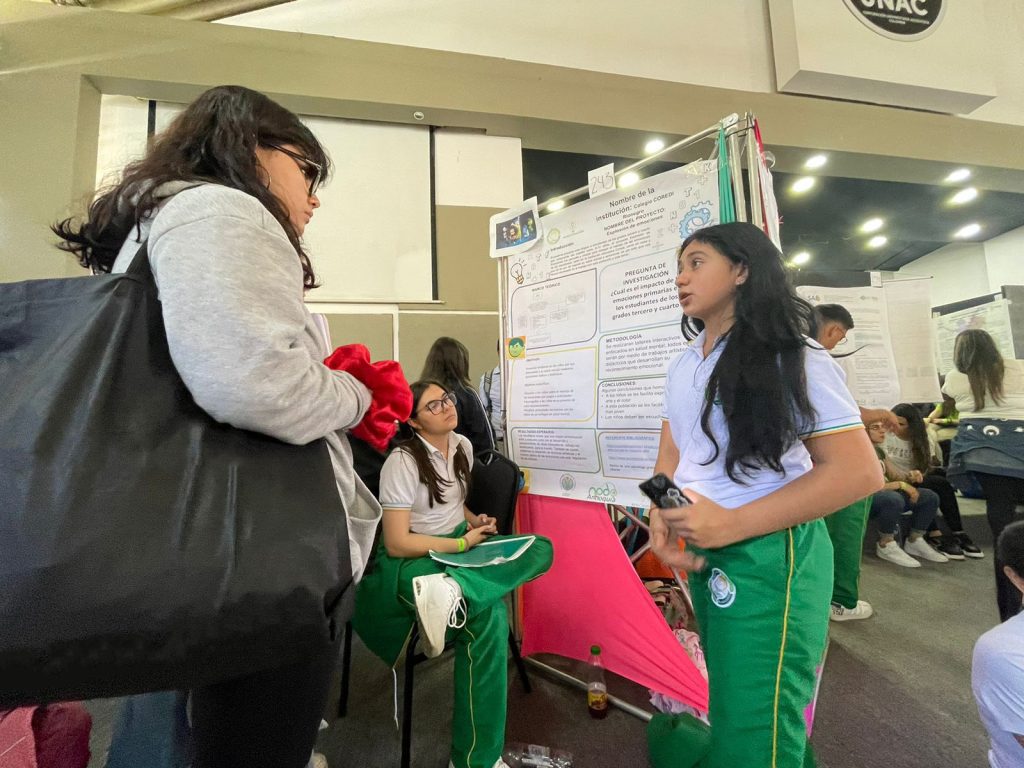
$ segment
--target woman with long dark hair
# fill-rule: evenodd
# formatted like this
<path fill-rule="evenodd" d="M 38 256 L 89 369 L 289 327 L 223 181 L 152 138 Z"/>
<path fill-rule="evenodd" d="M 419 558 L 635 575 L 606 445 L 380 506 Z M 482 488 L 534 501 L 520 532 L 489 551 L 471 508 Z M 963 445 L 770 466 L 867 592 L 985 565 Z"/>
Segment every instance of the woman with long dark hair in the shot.
<path fill-rule="evenodd" d="M 684 334 L 693 342 L 669 364 L 657 471 L 672 476 L 691 503 L 678 509 L 651 509 L 652 544 L 665 563 L 700 571 L 689 579 L 709 672 L 711 748 L 704 764 L 716 768 L 739 766 L 799 766 L 809 759 L 804 710 L 813 698 L 817 666 L 824 650 L 832 589 L 832 549 L 821 517 L 872 493 L 882 485 L 881 471 L 839 367 L 821 346 L 805 337 L 812 307 L 795 295 L 786 277 L 782 255 L 761 230 L 747 223 L 710 226 L 688 237 L 679 250 L 675 282 L 684 314 Z M 687 541 L 686 551 L 678 550 L 677 538 Z"/>
<path fill-rule="evenodd" d="M 920 411 L 911 404 L 901 403 L 891 409 L 897 418 L 897 426 L 886 433 L 882 447 L 892 468 L 897 472 L 899 479 L 921 488 L 929 489 L 939 496 L 939 511 L 950 531 L 948 535 L 943 533 L 934 522 L 929 529 L 926 541 L 951 559 L 982 558 L 983 554 L 964 530 L 955 490 L 949 482 L 942 464 L 942 454 L 935 435 L 928 427 Z"/>
<path fill-rule="evenodd" d="M 116 185 L 97 196 L 82 221 L 67 219 L 54 226 L 64 248 L 94 272 L 124 272 L 144 241 L 159 297 L 171 358 L 197 404 L 216 420 L 300 445 L 325 437 L 347 519 L 353 575 L 358 580 L 370 550 L 381 508 L 355 475 L 345 430 L 359 423 L 372 400 L 369 390 L 349 374 L 330 370 L 321 362 L 331 350 L 303 301 L 304 292 L 316 286 L 315 274 L 300 239 L 319 204 L 317 188 L 330 172 L 330 159 L 316 138 L 295 115 L 260 93 L 234 85 L 206 90 L 155 139 L 143 158 L 127 166 Z M 302 768 L 309 760 L 326 699 L 336 648 L 326 643 L 318 655 L 301 663 L 190 691 L 190 722 L 185 718 L 184 694 L 154 694 L 130 698 L 122 711 L 107 766 L 180 766 L 189 762 L 197 768 L 231 765 Z"/>
<path fill-rule="evenodd" d="M 457 567 L 433 559 L 433 554 L 456 555 L 506 537 L 496 536 L 495 518 L 466 507 L 474 450 L 466 437 L 455 432 L 458 417 L 451 394 L 440 381 L 422 380 L 412 384 L 413 412 L 403 428 L 401 438 L 381 469 L 380 498 L 384 510 L 382 540 L 373 568 L 358 589 L 354 627 L 367 646 L 392 667 L 400 660 L 415 622 L 419 622 L 421 642 L 428 657 L 440 655 L 448 638 L 456 641 L 455 688 L 450 765 L 456 768 L 508 768 L 502 760 L 506 712 L 508 619 L 503 597 L 522 584 L 545 573 L 553 563 L 551 541 L 538 535 L 517 558 L 478 567 Z"/>
<path fill-rule="evenodd" d="M 969 329 L 957 335 L 954 350 L 954 370 L 947 373 L 942 389 L 946 409 L 955 408 L 959 413 L 959 427 L 951 445 L 947 476 L 955 485 L 972 474 L 982 487 L 986 501 L 986 513 L 994 541 L 1014 518 L 1016 505 L 1024 502 L 1024 361 L 1003 358 L 991 336 L 985 330 Z M 997 556 L 995 560 L 997 603 L 1003 622 L 1021 610 L 1019 594 L 1007 578 Z"/>
<path fill-rule="evenodd" d="M 458 418 L 456 432 L 470 439 L 474 452 L 478 455 L 495 447 L 493 433 L 484 407 L 469 378 L 469 353 L 465 345 L 456 339 L 449 337 L 438 337 L 428 352 L 420 379 L 441 382 L 454 399 Z"/>

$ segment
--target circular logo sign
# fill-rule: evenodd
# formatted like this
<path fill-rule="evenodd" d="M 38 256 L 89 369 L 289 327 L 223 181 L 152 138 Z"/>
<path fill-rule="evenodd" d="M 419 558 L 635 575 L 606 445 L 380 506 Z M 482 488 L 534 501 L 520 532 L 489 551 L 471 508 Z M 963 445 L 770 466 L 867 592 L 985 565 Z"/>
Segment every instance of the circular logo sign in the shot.
<path fill-rule="evenodd" d="M 920 39 L 932 33 L 941 21 L 945 12 L 946 0 L 843 0 L 851 12 L 863 23 L 877 33 L 896 40 L 909 41 Z"/>

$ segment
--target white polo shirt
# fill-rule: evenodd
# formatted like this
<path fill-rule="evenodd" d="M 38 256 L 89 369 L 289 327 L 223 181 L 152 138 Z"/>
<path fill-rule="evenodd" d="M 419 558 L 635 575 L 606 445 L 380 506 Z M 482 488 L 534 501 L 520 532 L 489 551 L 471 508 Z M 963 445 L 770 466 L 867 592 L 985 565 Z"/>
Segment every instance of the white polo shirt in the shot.
<path fill-rule="evenodd" d="M 1024 746 L 1017 742 L 1014 734 L 1024 734 L 1024 612 L 993 628 L 980 637 L 973 652 L 972 671 L 972 689 L 978 705 L 980 717 L 990 736 L 989 763 L 992 768 L 1022 768 L 1024 764 Z"/>
<path fill-rule="evenodd" d="M 674 474 L 674 481 L 681 488 L 690 488 L 726 508 L 735 508 L 772 493 L 812 469 L 810 455 L 800 440 L 795 441 L 781 457 L 782 474 L 766 468 L 741 476 L 747 485 L 733 482 L 726 473 L 725 459 L 728 442 L 727 425 L 720 404 L 713 407 L 709 425 L 719 447 L 718 457 L 710 463 L 703 464 L 714 455 L 714 447 L 702 429 L 701 419 L 707 382 L 724 348 L 723 344 L 717 343 L 706 360 L 703 354 L 704 332 L 675 357 L 668 366 L 662 418 L 668 420 L 672 436 L 681 457 Z M 801 425 L 798 431 L 802 439 L 825 434 L 864 428 L 857 406 L 847 388 L 842 370 L 825 349 L 812 340 L 804 350 L 804 364 L 809 400 L 816 414 L 814 422 Z"/>
<path fill-rule="evenodd" d="M 464 519 L 464 506 L 466 497 L 456 479 L 454 464 L 457 446 L 461 446 L 466 455 L 469 466 L 473 465 L 472 445 L 466 437 L 453 432 L 449 436 L 448 458 L 420 436 L 416 436 L 428 450 L 431 461 L 440 478 L 452 481 L 443 494 L 443 503 L 435 503 L 431 508 L 428 487 L 421 482 L 415 460 L 403 448 L 396 448 L 387 458 L 382 468 L 380 478 L 380 504 L 385 509 L 410 509 L 410 529 L 416 533 L 431 535 L 451 534 Z"/>

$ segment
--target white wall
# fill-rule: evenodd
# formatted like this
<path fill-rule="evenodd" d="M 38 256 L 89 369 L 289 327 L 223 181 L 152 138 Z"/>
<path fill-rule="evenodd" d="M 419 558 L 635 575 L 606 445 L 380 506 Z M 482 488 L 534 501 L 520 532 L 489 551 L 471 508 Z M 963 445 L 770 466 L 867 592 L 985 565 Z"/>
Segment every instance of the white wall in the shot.
<path fill-rule="evenodd" d="M 902 267 L 899 271 L 899 275 L 925 275 L 933 277 L 931 289 L 933 306 L 938 306 L 984 295 L 990 291 L 985 250 L 982 243 L 955 243 L 943 247 Z"/>
<path fill-rule="evenodd" d="M 1024 226 L 984 242 L 990 291 L 994 292 L 999 291 L 1003 285 L 1024 285 Z"/>
<path fill-rule="evenodd" d="M 223 23 L 310 33 L 482 55 L 582 69 L 762 93 L 775 91 L 774 66 L 767 0 L 640 0 L 628 4 L 611 0 L 522 0 L 510 6 L 476 0 L 298 0 L 230 18 Z M 984 12 L 967 21 L 973 33 L 986 25 L 985 41 L 997 97 L 966 117 L 1024 126 L 1024 57 L 1020 53 L 1024 29 L 1024 4 L 1017 0 L 983 0 Z M 841 0 L 814 0 L 822 4 L 834 4 L 847 14 Z"/>
<path fill-rule="evenodd" d="M 983 242 L 959 243 L 950 244 L 906 265 L 899 270 L 900 275 L 927 275 L 933 277 L 932 296 L 933 306 L 937 306 L 989 294 L 999 293 L 1003 285 L 1024 285 L 1024 226 Z"/>

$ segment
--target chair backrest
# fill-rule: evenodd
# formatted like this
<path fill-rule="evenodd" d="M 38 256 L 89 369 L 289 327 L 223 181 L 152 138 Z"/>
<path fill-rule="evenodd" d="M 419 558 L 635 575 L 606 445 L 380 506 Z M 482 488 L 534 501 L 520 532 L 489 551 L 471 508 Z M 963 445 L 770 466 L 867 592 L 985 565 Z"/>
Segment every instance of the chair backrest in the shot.
<path fill-rule="evenodd" d="M 477 514 L 485 514 L 497 519 L 498 533 L 507 535 L 513 532 L 515 509 L 521 478 L 519 467 L 512 461 L 497 451 L 488 450 L 482 452 L 475 457 L 472 473 L 470 492 L 466 503 L 470 510 Z"/>

